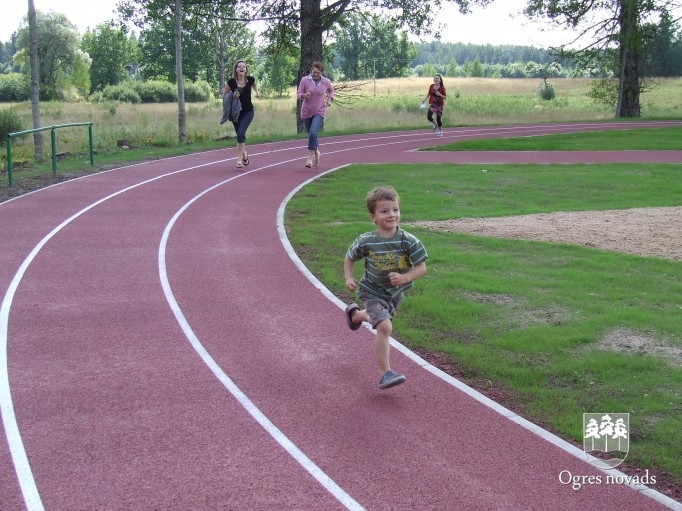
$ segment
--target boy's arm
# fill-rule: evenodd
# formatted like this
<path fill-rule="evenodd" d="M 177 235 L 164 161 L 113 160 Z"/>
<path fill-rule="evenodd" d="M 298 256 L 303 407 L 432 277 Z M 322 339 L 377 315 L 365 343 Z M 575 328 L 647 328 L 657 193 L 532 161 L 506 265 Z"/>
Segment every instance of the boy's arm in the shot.
<path fill-rule="evenodd" d="M 391 272 L 389 276 L 392 286 L 397 287 L 414 281 L 418 279 L 423 277 L 426 273 L 426 265 L 424 261 L 414 266 L 409 272 L 403 274 L 396 272 Z"/>
<path fill-rule="evenodd" d="M 355 261 L 353 261 L 346 255 L 344 262 L 344 277 L 347 289 L 348 288 L 352 293 L 358 289 L 358 284 L 356 280 L 353 275 L 353 271 L 355 263 Z"/>

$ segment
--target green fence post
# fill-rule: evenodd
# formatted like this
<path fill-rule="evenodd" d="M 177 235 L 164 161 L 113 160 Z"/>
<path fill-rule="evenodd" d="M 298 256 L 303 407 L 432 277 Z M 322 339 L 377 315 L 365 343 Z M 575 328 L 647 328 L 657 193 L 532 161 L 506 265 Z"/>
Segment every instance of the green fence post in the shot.
<path fill-rule="evenodd" d="M 55 128 L 54 125 L 51 129 L 51 139 L 52 161 L 52 170 L 53 176 L 56 176 L 57 165 L 56 144 L 56 137 Z"/>
<path fill-rule="evenodd" d="M 8 134 L 6 143 L 7 157 L 8 180 L 8 186 L 12 187 L 12 161 L 11 148 L 12 138 L 10 134 Z"/>
<path fill-rule="evenodd" d="M 89 142 L 90 160 L 91 166 L 94 166 L 94 162 L 93 141 L 93 123 L 90 123 L 88 128 L 89 134 Z"/>

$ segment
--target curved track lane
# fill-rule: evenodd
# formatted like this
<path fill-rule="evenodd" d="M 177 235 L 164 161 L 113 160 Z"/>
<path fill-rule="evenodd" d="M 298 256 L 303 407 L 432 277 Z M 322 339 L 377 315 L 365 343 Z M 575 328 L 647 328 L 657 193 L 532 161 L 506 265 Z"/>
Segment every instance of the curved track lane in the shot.
<path fill-rule="evenodd" d="M 679 505 L 650 490 L 622 485 L 584 485 L 578 492 L 559 482 L 560 472 L 605 478 L 605 474 L 585 463 L 577 450 L 477 394 L 396 344 L 392 365 L 408 374 L 408 384 L 389 391 L 378 391 L 369 330 L 349 332 L 340 310 L 341 304 L 307 273 L 289 249 L 280 221 L 289 194 L 316 175 L 352 162 L 455 162 L 682 161 L 682 151 L 597 153 L 439 153 L 414 150 L 464 137 L 496 137 L 615 128 L 618 123 L 603 123 L 451 129 L 441 140 L 421 131 L 324 138 L 320 169 L 304 169 L 305 148 L 302 140 L 251 146 L 251 167 L 235 170 L 233 148 L 115 169 L 50 188 L 0 204 L 0 288 L 5 293 L 0 310 L 0 395 L 5 441 L 0 446 L 0 500 L 3 509 L 93 510 L 158 509 L 349 509 L 576 510 L 581 509 L 658 510 Z M 629 122 L 628 127 L 653 125 Z"/>

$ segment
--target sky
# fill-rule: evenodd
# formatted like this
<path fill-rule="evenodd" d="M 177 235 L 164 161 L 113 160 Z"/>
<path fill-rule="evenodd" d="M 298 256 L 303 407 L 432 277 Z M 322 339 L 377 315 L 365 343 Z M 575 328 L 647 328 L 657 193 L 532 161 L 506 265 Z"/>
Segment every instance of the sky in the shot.
<path fill-rule="evenodd" d="M 472 14 L 461 15 L 454 8 L 448 7 L 443 10 L 440 17 L 449 26 L 442 34 L 441 42 L 459 42 L 475 44 L 510 45 L 525 45 L 543 48 L 552 45 L 570 42 L 570 35 L 556 31 L 545 33 L 539 31 L 537 24 L 531 24 L 520 15 L 514 19 L 511 15 L 518 14 L 527 2 L 523 0 L 497 0 L 486 9 L 472 9 Z M 92 28 L 105 21 L 117 18 L 114 13 L 117 0 L 34 0 L 34 5 L 37 10 L 58 12 L 63 14 L 78 27 L 80 33 L 84 34 L 87 28 Z M 0 41 L 7 42 L 12 33 L 18 29 L 23 18 L 27 13 L 29 3 L 25 0 L 2 0 L 0 19 Z"/>

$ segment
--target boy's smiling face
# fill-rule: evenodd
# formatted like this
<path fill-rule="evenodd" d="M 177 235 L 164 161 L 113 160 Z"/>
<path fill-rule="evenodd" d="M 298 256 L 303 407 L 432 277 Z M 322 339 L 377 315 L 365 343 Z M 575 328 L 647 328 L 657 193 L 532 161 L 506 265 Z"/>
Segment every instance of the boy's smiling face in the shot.
<path fill-rule="evenodd" d="M 374 213 L 370 213 L 370 218 L 377 226 L 381 235 L 387 237 L 394 235 L 399 224 L 400 218 L 400 209 L 398 201 L 385 200 L 377 201 Z"/>

